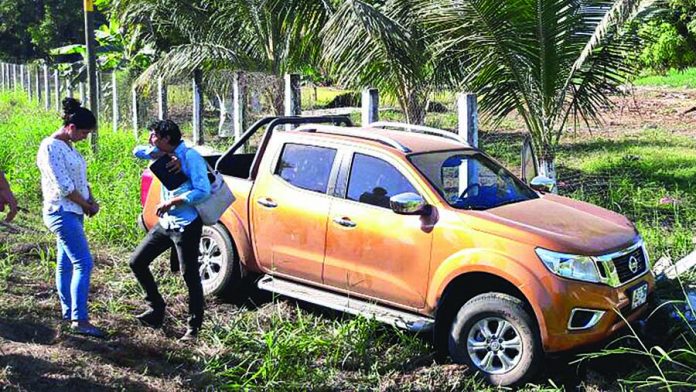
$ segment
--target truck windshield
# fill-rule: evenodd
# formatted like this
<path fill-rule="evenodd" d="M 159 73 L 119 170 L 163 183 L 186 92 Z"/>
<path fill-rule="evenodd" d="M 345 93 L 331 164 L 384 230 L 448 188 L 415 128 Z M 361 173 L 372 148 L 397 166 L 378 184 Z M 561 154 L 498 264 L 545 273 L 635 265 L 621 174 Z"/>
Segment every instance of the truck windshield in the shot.
<path fill-rule="evenodd" d="M 483 210 L 537 198 L 537 194 L 504 168 L 479 152 L 466 150 L 449 151 L 409 155 L 409 159 L 416 167 L 430 182 L 450 206 L 461 209 Z"/>

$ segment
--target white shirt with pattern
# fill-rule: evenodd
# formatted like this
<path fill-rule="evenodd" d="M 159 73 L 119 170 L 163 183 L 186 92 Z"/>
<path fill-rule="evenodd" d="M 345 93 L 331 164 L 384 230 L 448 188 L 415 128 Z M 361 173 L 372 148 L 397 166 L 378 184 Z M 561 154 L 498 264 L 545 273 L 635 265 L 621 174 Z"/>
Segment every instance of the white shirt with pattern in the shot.
<path fill-rule="evenodd" d="M 37 164 L 41 173 L 41 181 L 43 197 L 43 212 L 46 214 L 58 211 L 61 207 L 66 211 L 83 214 L 82 208 L 76 203 L 65 197 L 76 189 L 86 201 L 89 197 L 89 189 L 86 172 L 86 162 L 79 152 L 65 142 L 52 137 L 47 137 L 41 142 L 37 156 Z"/>

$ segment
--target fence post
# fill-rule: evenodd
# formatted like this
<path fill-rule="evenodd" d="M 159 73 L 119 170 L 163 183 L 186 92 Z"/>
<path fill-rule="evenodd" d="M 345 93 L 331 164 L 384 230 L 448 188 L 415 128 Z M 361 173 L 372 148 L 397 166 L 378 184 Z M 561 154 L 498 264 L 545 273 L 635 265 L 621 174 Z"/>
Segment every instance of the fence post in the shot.
<path fill-rule="evenodd" d="M 117 75 L 116 70 L 113 70 L 111 75 L 112 83 L 112 113 L 113 131 L 117 133 L 118 129 L 120 118 L 119 107 L 118 102 Z"/>
<path fill-rule="evenodd" d="M 192 134 L 193 143 L 197 145 L 204 145 L 203 130 L 203 116 L 201 83 L 202 75 L 202 71 L 198 70 L 194 71 L 192 86 L 193 94 L 193 136 Z"/>
<path fill-rule="evenodd" d="M 43 64 L 44 88 L 44 100 L 45 98 L 44 106 L 46 110 L 50 110 L 50 90 L 49 79 L 48 66 L 47 64 Z"/>
<path fill-rule="evenodd" d="M 240 139 L 246 128 L 246 102 L 247 92 L 246 77 L 244 73 L 240 71 L 234 72 L 233 81 L 233 126 L 235 142 Z M 241 152 L 244 152 L 243 147 Z"/>
<path fill-rule="evenodd" d="M 284 86 L 284 98 L 285 107 L 284 114 L 287 116 L 297 116 L 301 115 L 301 99 L 300 78 L 300 74 L 286 74 L 284 78 L 285 82 Z"/>
<path fill-rule="evenodd" d="M 457 98 L 458 118 L 458 133 L 463 138 L 473 147 L 478 147 L 478 122 L 477 99 L 476 94 L 464 93 L 460 93 Z"/>
<path fill-rule="evenodd" d="M 42 93 L 40 79 L 40 69 L 38 65 L 35 70 L 34 79 L 36 92 L 36 96 L 37 102 L 41 103 L 43 101 L 41 93 Z"/>
<path fill-rule="evenodd" d="M 71 69 L 66 80 L 67 94 L 68 96 L 72 98 L 74 97 L 73 75 L 73 74 Z"/>
<path fill-rule="evenodd" d="M 79 89 L 80 99 L 83 103 L 84 102 L 86 97 L 86 87 L 84 82 L 80 80 L 78 88 Z"/>
<path fill-rule="evenodd" d="M 161 120 L 168 118 L 168 94 L 167 85 L 164 83 L 163 78 L 159 77 L 158 80 L 157 90 L 158 98 L 158 118 Z"/>
<path fill-rule="evenodd" d="M 94 111 L 96 112 L 94 113 L 100 113 L 102 102 L 103 97 L 102 96 L 102 74 L 101 72 L 97 70 L 96 73 L 96 109 L 94 108 L 89 108 Z"/>
<path fill-rule="evenodd" d="M 56 111 L 61 111 L 61 101 L 60 94 L 61 96 L 60 85 L 59 72 L 56 68 L 54 71 L 54 77 L 55 99 L 55 103 Z"/>
<path fill-rule="evenodd" d="M 377 89 L 371 88 L 367 88 L 362 91 L 361 100 L 361 104 L 362 108 L 361 113 L 361 126 L 367 126 L 371 123 L 379 121 L 379 93 Z"/>
<path fill-rule="evenodd" d="M 13 77 L 13 88 L 16 92 L 17 88 L 17 65 L 15 64 L 12 65 Z"/>
<path fill-rule="evenodd" d="M 0 83 L 1 81 L 0 87 L 4 90 L 6 89 L 5 76 L 5 63 L 0 63 Z"/>
<path fill-rule="evenodd" d="M 476 148 L 478 147 L 478 124 L 477 95 L 469 93 L 460 93 L 457 97 L 458 127 L 458 134 L 467 141 L 468 144 Z M 474 160 L 468 160 L 466 168 L 461 168 L 459 174 L 459 190 L 460 194 L 468 188 L 469 184 L 478 183 L 478 168 Z"/>
<path fill-rule="evenodd" d="M 32 68 L 31 66 L 27 66 L 26 71 L 26 80 L 27 90 L 28 96 L 30 101 L 33 101 L 34 97 L 33 91 L 32 80 Z"/>
<path fill-rule="evenodd" d="M 131 90 L 131 95 L 132 121 L 134 136 L 137 139 L 139 136 L 139 123 L 138 125 L 139 117 L 138 119 L 139 111 L 138 102 L 137 91 L 134 85 Z"/>

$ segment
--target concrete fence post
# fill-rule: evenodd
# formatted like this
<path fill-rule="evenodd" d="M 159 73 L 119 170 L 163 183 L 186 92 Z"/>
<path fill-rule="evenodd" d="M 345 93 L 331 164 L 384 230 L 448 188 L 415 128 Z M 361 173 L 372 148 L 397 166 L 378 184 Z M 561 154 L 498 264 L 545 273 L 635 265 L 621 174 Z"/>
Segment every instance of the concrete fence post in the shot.
<path fill-rule="evenodd" d="M 301 115 L 301 99 L 300 76 L 299 74 L 286 74 L 284 78 L 284 114 L 287 116 L 297 116 Z"/>
<path fill-rule="evenodd" d="M 55 104 L 56 111 L 60 112 L 61 110 L 61 96 L 60 79 L 59 72 L 56 68 L 53 73 L 54 84 Z"/>
<path fill-rule="evenodd" d="M 168 90 L 167 86 L 164 82 L 163 78 L 159 77 L 157 86 L 158 106 L 158 118 L 161 120 L 168 118 Z"/>
<path fill-rule="evenodd" d="M 233 80 L 233 129 L 235 141 L 239 140 L 246 129 L 247 124 L 246 109 L 247 93 L 246 76 L 243 72 L 239 71 L 234 73 Z"/>
<path fill-rule="evenodd" d="M 137 93 L 135 86 L 131 90 L 131 106 L 132 112 L 131 112 L 134 137 L 137 139 L 139 136 L 139 105 Z"/>
<path fill-rule="evenodd" d="M 17 76 L 18 71 L 17 67 L 18 68 L 16 64 L 13 64 L 12 68 L 13 74 L 13 89 L 16 91 L 18 88 L 18 79 L 17 81 L 18 75 Z"/>
<path fill-rule="evenodd" d="M 117 75 L 116 70 L 113 70 L 111 74 L 112 92 L 112 123 L 113 131 L 117 133 L 118 129 L 120 118 L 119 108 L 118 101 Z"/>
<path fill-rule="evenodd" d="M 44 95 L 44 106 L 46 110 L 50 110 L 50 99 L 51 101 L 50 94 L 49 74 L 48 65 L 44 63 L 43 68 L 43 73 Z"/>
<path fill-rule="evenodd" d="M 94 108 L 89 108 L 94 111 L 99 114 L 103 103 L 102 88 L 102 74 L 99 70 L 96 73 L 96 109 Z"/>
<path fill-rule="evenodd" d="M 366 126 L 374 122 L 379 121 L 379 93 L 377 89 L 371 88 L 367 88 L 362 91 L 361 98 L 361 125 Z"/>
<path fill-rule="evenodd" d="M 28 96 L 30 101 L 33 101 L 34 98 L 32 82 L 32 68 L 31 66 L 27 66 L 26 73 L 26 83 Z"/>
<path fill-rule="evenodd" d="M 19 66 L 19 88 L 22 92 L 24 89 L 24 66 L 25 65 L 21 64 Z"/>
<path fill-rule="evenodd" d="M 78 88 L 79 90 L 80 100 L 84 102 L 87 98 L 86 93 L 86 86 L 84 82 L 82 80 L 79 84 Z"/>
<path fill-rule="evenodd" d="M 66 83 L 67 92 L 67 96 L 72 97 L 70 98 L 74 97 L 73 75 L 71 70 L 67 78 Z"/>
<path fill-rule="evenodd" d="M 478 123 L 477 96 L 474 94 L 466 93 L 462 93 L 457 96 L 458 119 L 458 133 L 463 138 L 473 147 L 478 147 Z"/>
<path fill-rule="evenodd" d="M 35 69 L 34 79 L 36 92 L 36 98 L 39 103 L 43 101 L 42 94 L 41 85 L 40 68 L 38 65 Z"/>
<path fill-rule="evenodd" d="M 473 147 L 477 148 L 479 143 L 478 138 L 478 124 L 477 95 L 469 93 L 460 93 L 457 97 L 458 127 L 458 134 L 467 141 L 467 143 Z M 467 166 L 460 169 L 460 185 L 459 190 L 460 194 L 466 190 L 470 184 L 478 184 L 478 168 L 474 160 L 468 160 Z"/>
<path fill-rule="evenodd" d="M 202 77 L 202 71 L 196 69 L 194 72 L 192 84 L 193 102 L 193 133 L 192 137 L 194 145 L 204 145 L 203 128 L 203 101 L 201 85 Z"/>

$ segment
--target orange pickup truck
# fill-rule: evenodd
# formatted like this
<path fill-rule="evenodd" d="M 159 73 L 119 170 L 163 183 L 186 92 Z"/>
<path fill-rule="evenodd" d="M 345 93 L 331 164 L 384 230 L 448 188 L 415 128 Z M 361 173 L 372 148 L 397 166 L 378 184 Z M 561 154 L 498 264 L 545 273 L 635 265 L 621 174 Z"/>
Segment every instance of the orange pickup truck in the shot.
<path fill-rule="evenodd" d="M 472 147 L 452 133 L 437 129 L 394 123 L 377 123 L 361 128 L 353 127 L 345 116 L 267 118 L 255 123 L 225 154 L 205 157 L 223 176 L 237 199 L 216 225 L 205 227 L 201 243 L 200 272 L 206 294 L 219 294 L 238 286 L 245 275 L 256 274 L 261 289 L 354 314 L 359 314 L 415 331 L 432 330 L 436 347 L 448 353 L 455 362 L 467 364 L 494 385 L 516 385 L 529 379 L 539 367 L 545 354 L 563 352 L 605 340 L 620 328 L 644 314 L 655 284 L 645 247 L 634 225 L 626 217 L 593 205 L 552 194 L 549 179 L 536 178 L 527 185 L 481 151 Z M 155 224 L 160 184 L 146 172 L 142 179 L 143 224 L 147 229 Z M 256 153 L 243 153 L 244 143 L 257 134 L 262 136 Z"/>

